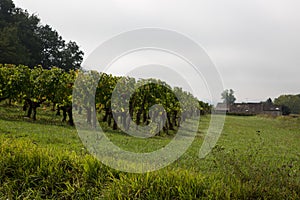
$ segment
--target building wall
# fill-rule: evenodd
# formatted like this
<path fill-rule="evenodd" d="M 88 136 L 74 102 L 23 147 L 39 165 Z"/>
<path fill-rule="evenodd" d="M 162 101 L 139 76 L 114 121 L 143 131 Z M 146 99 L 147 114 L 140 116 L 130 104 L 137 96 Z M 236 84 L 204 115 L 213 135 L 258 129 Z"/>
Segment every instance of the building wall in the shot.
<path fill-rule="evenodd" d="M 263 107 L 262 104 L 258 103 L 239 103 L 231 105 L 230 105 L 229 109 L 229 113 L 235 114 L 239 114 L 254 115 L 259 114 L 263 111 Z"/>
<path fill-rule="evenodd" d="M 229 106 L 228 114 L 232 114 L 251 115 L 253 115 L 264 114 L 274 116 L 278 116 L 282 115 L 282 112 L 281 107 L 276 106 L 272 105 L 268 105 L 263 103 L 236 103 Z"/>

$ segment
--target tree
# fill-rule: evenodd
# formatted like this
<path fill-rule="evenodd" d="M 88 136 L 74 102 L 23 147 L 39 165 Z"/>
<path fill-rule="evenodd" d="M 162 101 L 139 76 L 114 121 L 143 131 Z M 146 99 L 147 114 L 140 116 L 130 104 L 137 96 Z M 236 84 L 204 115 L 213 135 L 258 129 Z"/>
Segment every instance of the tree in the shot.
<path fill-rule="evenodd" d="M 0 63 L 17 64 L 23 64 L 27 66 L 33 66 L 39 64 L 40 53 L 42 49 L 41 48 L 40 42 L 37 36 L 37 31 L 40 21 L 38 17 L 34 15 L 30 15 L 28 12 L 16 7 L 11 0 L 1 0 L 0 5 Z"/>
<path fill-rule="evenodd" d="M 211 113 L 212 107 L 213 106 L 208 103 L 206 103 L 202 101 L 198 101 L 199 105 L 199 107 L 201 115 L 203 115 Z"/>
<path fill-rule="evenodd" d="M 68 71 L 72 69 L 80 69 L 83 58 L 84 53 L 80 50 L 78 45 L 75 42 L 71 41 L 68 43 L 67 43 L 61 53 L 61 56 L 62 58 L 60 67 L 65 70 Z"/>
<path fill-rule="evenodd" d="M 133 121 L 137 125 L 132 128 L 138 128 L 138 126 L 145 126 L 151 124 L 151 134 L 159 134 L 162 129 L 167 135 L 169 130 L 178 130 L 182 123 L 191 117 L 198 116 L 202 111 L 202 114 L 208 113 L 211 108 L 209 105 L 199 101 L 190 93 L 178 87 L 172 88 L 166 83 L 160 80 L 152 79 L 139 80 L 129 77 L 118 77 L 94 71 L 85 72 L 78 70 L 71 70 L 67 72 L 62 69 L 54 67 L 50 69 L 45 69 L 40 66 L 31 69 L 25 65 L 0 64 L 0 102 L 7 99 L 11 102 L 24 102 L 23 110 L 27 112 L 27 117 L 36 120 L 37 109 L 43 102 L 52 103 L 52 110 L 57 106 L 63 113 L 63 122 L 69 116 L 68 124 L 73 125 L 72 108 L 77 109 L 79 115 L 86 115 L 87 122 L 95 128 L 98 120 L 96 112 L 103 116 L 100 120 L 106 123 L 114 129 L 119 129 L 121 124 L 127 131 Z M 158 107 L 153 105 L 160 105 Z M 162 106 L 164 110 L 159 107 Z"/>
<path fill-rule="evenodd" d="M 38 36 L 40 38 L 42 46 L 41 59 L 41 64 L 44 68 L 49 69 L 54 66 L 59 67 L 60 64 L 62 59 L 61 52 L 63 49 L 65 45 L 65 43 L 60 35 L 48 25 L 47 25 L 39 27 Z"/>
<path fill-rule="evenodd" d="M 83 58 L 83 53 L 75 42 L 66 43 L 59 34 L 48 25 L 40 25 L 40 19 L 35 15 L 29 14 L 27 11 L 20 8 L 16 8 L 12 0 L 0 0 L 0 63 L 7 64 L 13 64 L 17 65 L 22 64 L 33 68 L 39 65 L 46 69 L 50 69 L 55 66 L 63 69 L 66 71 L 73 69 L 79 69 Z"/>
<path fill-rule="evenodd" d="M 18 28 L 15 26 L 7 26 L 0 30 L 0 63 L 7 64 L 15 64 L 17 65 L 22 63 L 26 65 L 29 61 L 29 53 L 25 46 L 20 42 L 18 34 Z"/>
<path fill-rule="evenodd" d="M 0 3 L 0 27 L 1 29 L 4 25 L 5 26 L 7 20 L 11 19 L 11 17 L 15 9 L 15 6 L 12 0 L 1 0 Z"/>
<path fill-rule="evenodd" d="M 274 102 L 276 105 L 280 105 L 284 106 L 285 110 L 293 114 L 300 114 L 300 96 L 298 95 L 282 95 L 280 96 L 274 100 Z M 289 114 L 288 112 L 287 114 Z"/>
<path fill-rule="evenodd" d="M 273 104 L 273 102 L 271 98 L 268 98 L 266 102 L 266 104 L 271 105 Z"/>
<path fill-rule="evenodd" d="M 235 95 L 234 97 L 234 92 L 231 88 L 230 90 L 227 89 L 223 91 L 221 95 L 224 103 L 231 104 L 233 104 L 236 100 Z"/>
<path fill-rule="evenodd" d="M 30 15 L 28 12 L 18 8 L 16 13 L 14 17 L 14 20 L 18 30 L 18 39 L 20 42 L 25 48 L 27 52 L 27 60 L 23 61 L 18 64 L 23 64 L 27 66 L 31 66 L 32 67 L 41 64 L 41 53 L 43 50 L 42 44 L 41 40 L 37 34 L 40 26 L 40 19 L 35 15 Z"/>
<path fill-rule="evenodd" d="M 33 120 L 36 120 L 36 117 L 37 109 L 41 104 L 47 100 L 46 98 L 47 94 L 47 82 L 43 79 L 45 79 L 44 73 L 44 69 L 40 67 L 36 67 L 33 69 L 31 69 L 29 78 L 26 83 L 27 86 L 24 93 L 24 98 L 25 102 L 23 108 L 24 111 L 27 111 L 27 117 L 31 118 L 31 114 Z"/>
<path fill-rule="evenodd" d="M 28 88 L 29 87 L 28 82 L 30 75 L 30 70 L 28 67 L 20 65 L 21 66 L 7 65 L 0 65 L 0 98 L 3 100 L 7 99 L 9 100 L 9 104 L 13 101 L 22 101 L 23 95 L 25 95 Z"/>

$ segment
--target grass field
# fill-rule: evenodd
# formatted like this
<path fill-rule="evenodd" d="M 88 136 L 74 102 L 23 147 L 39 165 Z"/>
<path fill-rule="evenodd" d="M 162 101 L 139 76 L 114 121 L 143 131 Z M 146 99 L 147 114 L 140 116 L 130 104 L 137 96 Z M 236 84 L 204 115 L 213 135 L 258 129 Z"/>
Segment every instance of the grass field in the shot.
<path fill-rule="evenodd" d="M 158 171 L 145 174 L 132 174 L 110 169 L 102 164 L 89 154 L 81 142 L 74 127 L 66 126 L 52 111 L 39 109 L 36 122 L 24 117 L 22 109 L 16 106 L 12 107 L 0 105 L 0 199 L 120 199 L 300 199 L 300 118 L 285 117 L 271 118 L 259 116 L 255 117 L 227 116 L 224 129 L 216 147 L 204 160 L 197 157 L 210 120 L 209 116 L 202 116 L 197 137 L 186 153 L 178 160 L 169 166 Z M 145 140 L 132 138 L 119 132 L 107 129 L 107 135 L 114 143 L 127 150 L 137 152 L 148 152 L 163 147 L 171 141 L 172 136 L 156 137 Z"/>

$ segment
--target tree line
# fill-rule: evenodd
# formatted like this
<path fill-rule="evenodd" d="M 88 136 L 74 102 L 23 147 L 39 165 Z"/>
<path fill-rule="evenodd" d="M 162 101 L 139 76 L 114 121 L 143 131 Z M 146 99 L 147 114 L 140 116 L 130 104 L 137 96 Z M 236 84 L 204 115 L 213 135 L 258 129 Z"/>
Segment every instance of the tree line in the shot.
<path fill-rule="evenodd" d="M 296 94 L 298 95 L 282 95 L 277 98 L 275 98 L 274 103 L 277 105 L 282 105 L 283 107 L 283 114 L 287 115 L 292 114 L 300 114 L 300 94 Z"/>
<path fill-rule="evenodd" d="M 78 45 L 73 41 L 66 42 L 58 33 L 58 32 L 48 25 L 41 25 L 39 17 L 15 6 L 12 0 L 0 0 L 0 63 L 15 64 L 17 65 L 22 64 L 32 68 L 39 65 L 49 70 L 53 66 L 61 68 L 67 71 L 74 69 L 79 69 L 83 58 L 83 52 L 80 50 Z"/>
<path fill-rule="evenodd" d="M 22 65 L 15 66 L 15 65 L 10 64 L 0 65 L 0 100 L 2 101 L 7 100 L 10 105 L 15 102 L 22 103 L 24 111 L 27 111 L 27 117 L 31 118 L 36 121 L 36 112 L 37 108 L 41 106 L 42 103 L 47 102 L 53 104 L 52 110 L 56 110 L 56 105 L 59 104 L 62 106 L 69 106 L 72 102 L 71 96 L 72 94 L 72 85 L 76 76 L 76 71 L 72 70 L 66 72 L 60 68 L 54 67 L 48 70 L 41 67 L 30 68 L 26 66 Z M 72 119 L 69 123 L 72 124 Z"/>
<path fill-rule="evenodd" d="M 158 129 L 167 133 L 171 130 L 175 130 L 179 127 L 181 122 L 193 116 L 210 113 L 211 109 L 211 105 L 200 101 L 191 94 L 178 87 L 172 88 L 164 82 L 156 79 L 138 80 L 131 77 L 120 77 L 94 71 L 85 72 L 81 70 L 71 70 L 67 72 L 62 69 L 55 67 L 50 69 L 46 69 L 39 67 L 30 68 L 24 65 L 0 64 L 0 101 L 6 100 L 10 104 L 17 102 L 22 104 L 27 117 L 36 120 L 37 108 L 43 104 L 51 106 L 51 108 L 58 116 L 63 110 L 63 120 L 66 120 L 68 114 L 68 124 L 74 125 L 72 111 L 76 110 L 77 114 L 84 115 L 87 122 L 92 126 L 96 126 L 97 122 L 105 123 L 113 129 L 117 129 L 121 126 L 126 129 L 129 127 L 129 117 L 133 120 L 136 125 L 148 125 L 153 120 L 158 119 Z M 73 92 L 75 86 L 78 95 L 82 98 L 73 98 Z M 153 109 L 153 105 L 161 105 L 165 110 L 165 112 L 157 106 Z M 196 105 L 190 103 L 196 101 Z"/>
<path fill-rule="evenodd" d="M 127 131 L 132 124 L 136 129 L 140 126 L 145 126 L 153 122 L 157 125 L 152 131 L 161 130 L 166 133 L 172 130 L 176 130 L 186 119 L 201 115 L 207 114 L 211 112 L 211 105 L 200 101 L 191 94 L 178 87 L 171 88 L 168 84 L 160 80 L 154 79 L 143 79 L 137 80 L 132 77 L 119 77 L 91 71 L 84 73 L 80 73 L 77 77 L 73 99 L 76 105 L 80 105 L 86 110 L 87 116 L 86 120 L 91 126 L 96 127 L 97 119 L 93 113 L 100 113 L 101 117 L 101 121 L 106 123 L 115 130 L 121 127 L 122 129 Z M 92 94 L 96 91 L 95 99 Z M 96 105 L 96 112 L 94 112 L 94 105 Z M 92 87 L 96 85 L 98 87 Z"/>

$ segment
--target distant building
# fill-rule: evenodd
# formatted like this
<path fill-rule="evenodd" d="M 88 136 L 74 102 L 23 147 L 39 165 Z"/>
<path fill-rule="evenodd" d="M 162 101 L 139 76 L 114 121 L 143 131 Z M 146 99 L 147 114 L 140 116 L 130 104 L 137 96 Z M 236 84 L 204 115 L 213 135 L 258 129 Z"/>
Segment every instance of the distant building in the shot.
<path fill-rule="evenodd" d="M 215 109 L 216 112 L 218 113 L 225 112 L 229 114 L 244 115 L 253 115 L 264 114 L 274 116 L 278 116 L 282 115 L 282 108 L 283 107 L 272 104 L 272 103 L 261 102 L 259 103 L 236 103 L 228 105 L 224 103 L 218 103 Z"/>
<path fill-rule="evenodd" d="M 214 110 L 216 111 L 214 112 L 221 113 L 228 113 L 229 111 L 229 105 L 225 103 L 218 103 Z"/>

